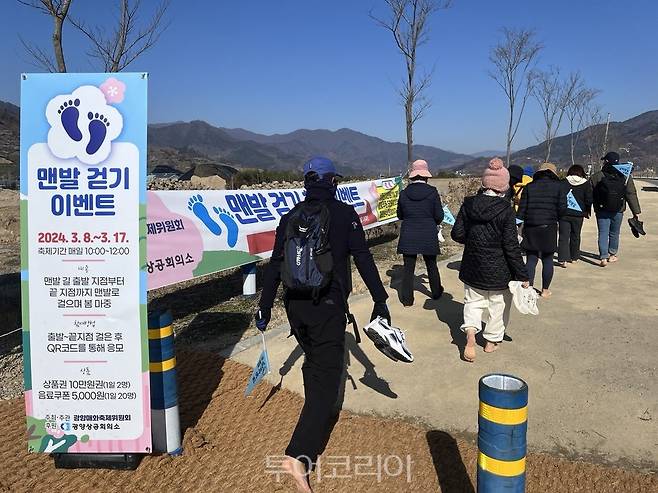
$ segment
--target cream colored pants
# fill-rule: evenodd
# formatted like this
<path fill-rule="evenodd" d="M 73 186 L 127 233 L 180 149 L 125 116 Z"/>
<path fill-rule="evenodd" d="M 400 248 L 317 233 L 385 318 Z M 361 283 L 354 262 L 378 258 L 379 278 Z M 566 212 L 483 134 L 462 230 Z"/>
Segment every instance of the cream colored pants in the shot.
<path fill-rule="evenodd" d="M 512 295 L 509 290 L 501 291 L 490 291 L 477 289 L 465 284 L 464 308 L 463 313 L 464 322 L 460 329 L 465 332 L 468 329 L 474 329 L 479 333 L 482 329 L 482 324 L 485 324 L 483 335 L 486 340 L 492 342 L 502 342 L 505 330 L 509 322 L 510 312 L 512 304 Z"/>

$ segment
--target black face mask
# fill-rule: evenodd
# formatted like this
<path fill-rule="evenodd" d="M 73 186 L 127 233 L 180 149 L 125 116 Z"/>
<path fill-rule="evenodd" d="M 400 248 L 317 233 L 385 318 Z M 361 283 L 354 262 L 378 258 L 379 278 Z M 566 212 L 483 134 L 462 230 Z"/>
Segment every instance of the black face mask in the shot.
<path fill-rule="evenodd" d="M 307 191 L 307 197 L 326 199 L 335 196 L 338 183 L 335 177 L 329 178 L 331 179 L 309 180 L 305 181 L 305 187 Z"/>

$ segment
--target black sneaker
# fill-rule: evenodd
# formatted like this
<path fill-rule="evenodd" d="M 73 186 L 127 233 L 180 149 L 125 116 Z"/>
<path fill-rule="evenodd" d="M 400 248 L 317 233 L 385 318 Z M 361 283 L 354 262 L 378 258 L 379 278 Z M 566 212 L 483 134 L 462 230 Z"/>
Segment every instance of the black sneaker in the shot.
<path fill-rule="evenodd" d="M 643 227 L 643 222 L 638 219 L 634 217 L 628 219 L 628 223 L 634 236 L 638 239 L 640 235 L 646 235 L 646 234 Z"/>

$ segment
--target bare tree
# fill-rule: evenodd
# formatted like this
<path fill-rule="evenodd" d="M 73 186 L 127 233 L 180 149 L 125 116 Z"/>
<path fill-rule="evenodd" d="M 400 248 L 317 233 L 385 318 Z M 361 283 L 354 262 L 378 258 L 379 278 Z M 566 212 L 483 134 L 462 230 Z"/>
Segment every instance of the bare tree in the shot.
<path fill-rule="evenodd" d="M 580 75 L 576 73 L 572 73 L 566 81 L 562 79 L 559 68 L 555 67 L 551 67 L 548 71 L 538 71 L 536 77 L 536 81 L 533 87 L 533 94 L 539 104 L 544 120 L 545 125 L 544 132 L 544 140 L 546 144 L 546 156 L 545 161 L 549 161 L 551 152 L 552 144 L 561 126 L 564 115 L 569 102 L 573 97 L 574 93 L 581 82 Z"/>
<path fill-rule="evenodd" d="M 592 102 L 599 92 L 598 90 L 585 87 L 581 82 L 573 91 L 572 97 L 567 102 L 565 110 L 565 115 L 569 124 L 570 134 L 570 145 L 571 163 L 575 165 L 575 149 L 582 135 L 582 131 L 588 120 L 588 113 Z"/>
<path fill-rule="evenodd" d="M 164 21 L 170 1 L 164 0 L 158 4 L 151 19 L 140 28 L 138 15 L 142 6 L 141 0 L 119 0 L 119 11 L 115 26 L 112 32 L 108 35 L 102 26 L 91 27 L 87 25 L 80 19 L 69 17 L 71 24 L 81 31 L 92 43 L 92 47 L 88 54 L 91 58 L 99 59 L 105 72 L 120 72 L 138 57 L 154 45 L 170 23 Z"/>
<path fill-rule="evenodd" d="M 54 27 L 52 37 L 52 42 L 55 59 L 55 61 L 42 49 L 19 36 L 21 42 L 27 51 L 31 56 L 37 65 L 50 72 L 67 72 L 62 41 L 62 33 L 64 24 L 67 17 L 72 0 L 18 0 L 19 3 L 34 8 L 47 15 L 51 16 L 54 23 Z"/>
<path fill-rule="evenodd" d="M 107 72 L 118 72 L 124 69 L 137 58 L 153 46 L 169 24 L 165 18 L 171 0 L 161 0 L 156 6 L 152 16 L 146 23 L 141 22 L 140 15 L 144 10 L 142 0 L 118 0 L 118 14 L 113 28 L 109 34 L 103 26 L 89 26 L 81 19 L 68 15 L 72 0 L 17 0 L 23 4 L 32 7 L 53 18 L 55 25 L 53 36 L 53 44 L 56 64 L 46 52 L 37 46 L 29 43 L 21 38 L 22 43 L 37 65 L 51 72 L 67 72 L 62 43 L 62 32 L 66 19 L 92 42 L 88 54 L 91 58 L 100 60 L 102 69 Z"/>
<path fill-rule="evenodd" d="M 503 28 L 502 32 L 503 38 L 490 52 L 490 60 L 494 67 L 489 73 L 490 77 L 502 88 L 508 100 L 509 114 L 506 147 L 506 164 L 510 165 L 512 144 L 517 133 L 527 100 L 532 91 L 534 76 L 534 66 L 543 47 L 541 43 L 535 41 L 535 32 L 531 30 Z"/>
<path fill-rule="evenodd" d="M 405 109 L 407 148 L 407 160 L 410 164 L 413 160 L 413 131 L 414 125 L 424 114 L 431 104 L 424 94 L 425 89 L 430 85 L 433 70 L 420 76 L 417 75 L 417 49 L 427 41 L 429 28 L 428 21 L 432 13 L 450 6 L 452 0 L 384 0 L 390 12 L 390 17 L 383 19 L 376 17 L 371 10 L 370 16 L 378 24 L 392 33 L 397 47 L 405 61 L 407 72 L 406 77 L 398 91 Z"/>
<path fill-rule="evenodd" d="M 585 128 L 583 134 L 588 149 L 589 163 L 593 169 L 599 158 L 604 153 L 605 143 L 605 132 L 604 117 L 602 108 L 591 100 L 584 108 L 584 124 Z"/>

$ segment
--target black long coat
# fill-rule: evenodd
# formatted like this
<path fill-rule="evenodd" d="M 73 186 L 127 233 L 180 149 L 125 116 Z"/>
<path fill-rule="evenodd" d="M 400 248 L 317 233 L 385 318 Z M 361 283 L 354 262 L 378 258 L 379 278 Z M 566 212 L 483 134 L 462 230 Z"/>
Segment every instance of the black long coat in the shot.
<path fill-rule="evenodd" d="M 401 230 L 397 249 L 398 253 L 405 255 L 439 255 L 440 251 L 438 240 L 437 225 L 441 223 L 444 217 L 443 207 L 438 192 L 435 187 L 422 182 L 411 182 L 401 193 L 398 201 L 397 212 L 398 218 L 402 220 Z"/>
<path fill-rule="evenodd" d="M 521 196 L 517 217 L 524 221 L 522 248 L 529 252 L 537 252 L 548 253 L 557 251 L 558 219 L 563 216 L 566 210 L 567 200 L 567 191 L 563 184 L 555 174 L 548 170 L 535 172 L 533 181 L 526 186 Z"/>
<path fill-rule="evenodd" d="M 566 197 L 568 192 L 558 177 L 549 170 L 536 172 L 533 181 L 526 186 L 521 196 L 517 217 L 524 221 L 524 226 L 540 226 L 557 224 L 558 220 L 564 213 L 566 209 Z"/>

